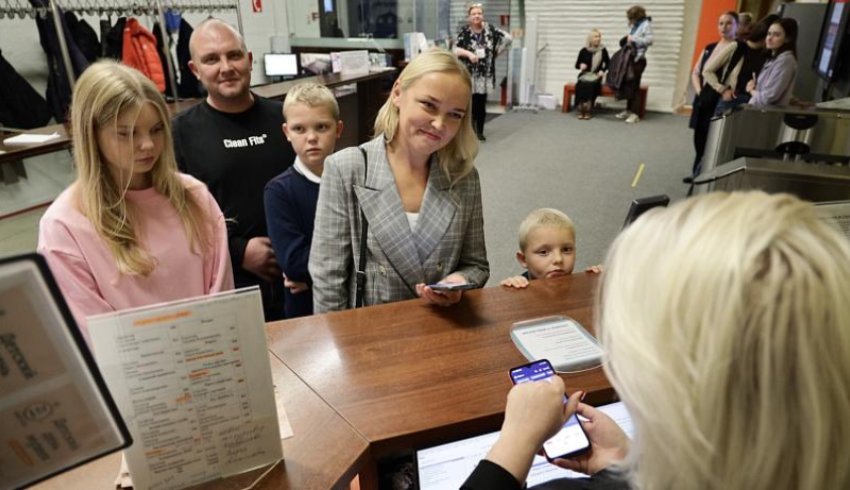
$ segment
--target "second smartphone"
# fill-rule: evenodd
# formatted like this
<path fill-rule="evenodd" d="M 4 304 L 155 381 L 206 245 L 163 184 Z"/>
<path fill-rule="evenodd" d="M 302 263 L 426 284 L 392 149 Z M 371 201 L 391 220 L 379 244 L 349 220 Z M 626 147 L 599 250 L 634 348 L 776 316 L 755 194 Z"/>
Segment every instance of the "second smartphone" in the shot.
<path fill-rule="evenodd" d="M 544 442 L 543 449 L 545 457 L 550 461 L 559 458 L 566 458 L 580 453 L 590 448 L 590 442 L 579 421 L 577 415 L 573 414 L 553 437 Z M 513 368 L 509 372 L 513 384 L 544 380 L 555 375 L 555 371 L 549 361 L 544 359 Z M 563 402 L 566 403 L 566 396 Z"/>

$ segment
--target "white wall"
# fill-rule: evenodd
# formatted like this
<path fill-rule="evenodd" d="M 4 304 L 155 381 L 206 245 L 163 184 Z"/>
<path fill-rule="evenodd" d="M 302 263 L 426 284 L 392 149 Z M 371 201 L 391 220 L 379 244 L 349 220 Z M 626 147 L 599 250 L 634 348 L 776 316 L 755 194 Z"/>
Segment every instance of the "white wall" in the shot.
<path fill-rule="evenodd" d="M 283 2 L 278 1 L 280 9 L 289 11 L 289 32 L 296 37 L 320 37 L 320 26 L 319 5 L 317 0 L 290 0 Z"/>
<path fill-rule="evenodd" d="M 549 46 L 540 54 L 538 77 L 540 91 L 551 93 L 560 101 L 565 83 L 574 82 L 579 71 L 574 68 L 578 52 L 584 44 L 589 30 L 595 27 L 602 31 L 604 43 L 612 55 L 619 47 L 619 39 L 628 33 L 628 24 L 625 14 L 627 9 L 636 3 L 632 0 L 526 0 L 526 16 L 538 16 L 538 47 Z M 693 34 L 687 39 L 685 35 L 686 18 L 690 15 L 699 15 L 700 2 L 680 0 L 647 0 L 638 2 L 644 6 L 652 20 L 654 42 L 647 54 L 647 69 L 641 82 L 649 86 L 648 109 L 671 112 L 680 83 L 680 64 L 683 59 L 687 66 L 692 52 Z"/>

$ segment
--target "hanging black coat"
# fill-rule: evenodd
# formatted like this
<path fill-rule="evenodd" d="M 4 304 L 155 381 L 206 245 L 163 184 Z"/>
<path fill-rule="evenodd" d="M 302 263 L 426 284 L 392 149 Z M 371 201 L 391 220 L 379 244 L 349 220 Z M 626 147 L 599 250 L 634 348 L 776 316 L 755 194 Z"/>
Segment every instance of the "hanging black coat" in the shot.
<path fill-rule="evenodd" d="M 168 57 L 170 57 L 170 50 L 163 35 L 161 26 L 159 22 L 156 22 L 153 27 L 152 32 L 157 44 L 157 51 L 162 67 L 163 72 L 165 75 L 165 96 L 172 96 L 174 92 L 172 88 L 171 79 L 168 68 L 168 63 L 165 52 L 168 52 Z M 171 62 L 172 68 L 175 68 L 172 58 Z"/>
<path fill-rule="evenodd" d="M 36 16 L 36 20 L 41 45 L 47 56 L 48 68 L 47 94 L 46 98 L 56 120 L 62 122 L 66 120 L 67 113 L 71 100 L 71 84 L 68 78 L 58 36 L 52 19 L 50 15 L 43 18 Z M 63 11 L 57 7 L 59 13 L 60 25 L 63 30 L 74 76 L 77 77 L 88 67 L 89 63 L 77 46 L 64 19 Z M 50 10 L 48 0 L 30 0 L 31 5 L 35 7 Z"/>
<path fill-rule="evenodd" d="M 120 61 L 122 59 L 123 49 L 123 34 L 127 19 L 124 17 L 119 17 L 114 25 L 102 36 L 103 50 L 104 56 Z"/>
<path fill-rule="evenodd" d="M 180 75 L 180 79 L 178 83 L 178 92 L 181 97 L 191 98 L 204 96 L 205 94 L 201 87 L 200 83 L 189 67 L 189 62 L 191 58 L 189 47 L 189 41 L 194 29 L 185 19 L 181 18 L 179 26 L 179 31 L 176 49 L 178 70 Z"/>
<path fill-rule="evenodd" d="M 634 90 L 634 62 L 636 51 L 634 45 L 630 43 L 627 43 L 611 57 L 606 83 L 616 94 L 616 99 L 630 99 L 631 91 Z"/>
<path fill-rule="evenodd" d="M 0 124 L 11 127 L 26 129 L 30 129 L 43 126 L 50 120 L 51 116 L 50 108 L 45 100 L 14 68 L 0 53 Z"/>
<path fill-rule="evenodd" d="M 74 41 L 88 62 L 94 62 L 100 57 L 101 47 L 97 34 L 91 26 L 84 20 L 78 19 L 73 12 L 65 12 L 64 16 L 69 30 Z"/>

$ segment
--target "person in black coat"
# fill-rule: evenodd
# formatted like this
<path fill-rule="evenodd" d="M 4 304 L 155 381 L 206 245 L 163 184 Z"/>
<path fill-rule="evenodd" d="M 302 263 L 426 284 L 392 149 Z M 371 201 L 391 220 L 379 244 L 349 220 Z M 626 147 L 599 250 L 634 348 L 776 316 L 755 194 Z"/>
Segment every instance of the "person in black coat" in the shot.
<path fill-rule="evenodd" d="M 595 100 L 601 91 L 603 75 L 608 68 L 610 60 L 607 50 L 601 43 L 602 35 L 598 29 L 592 29 L 588 35 L 586 45 L 580 51 L 575 66 L 580 71 L 576 87 L 575 100 L 579 113 L 578 118 L 583 120 L 590 119 Z"/>

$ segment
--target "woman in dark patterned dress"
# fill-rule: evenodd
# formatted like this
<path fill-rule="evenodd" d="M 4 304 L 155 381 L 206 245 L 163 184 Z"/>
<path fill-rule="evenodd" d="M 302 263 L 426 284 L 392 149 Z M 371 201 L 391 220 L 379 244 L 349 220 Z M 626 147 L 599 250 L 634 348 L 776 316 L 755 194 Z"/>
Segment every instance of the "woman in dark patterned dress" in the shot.
<path fill-rule="evenodd" d="M 486 141 L 483 132 L 486 114 L 486 105 L 487 95 L 495 86 L 495 59 L 512 41 L 510 34 L 484 21 L 483 6 L 479 3 L 472 3 L 468 8 L 468 24 L 463 27 L 458 34 L 454 51 L 456 55 L 466 66 L 471 74 L 473 83 L 472 104 L 472 118 L 473 126 L 480 141 Z"/>

